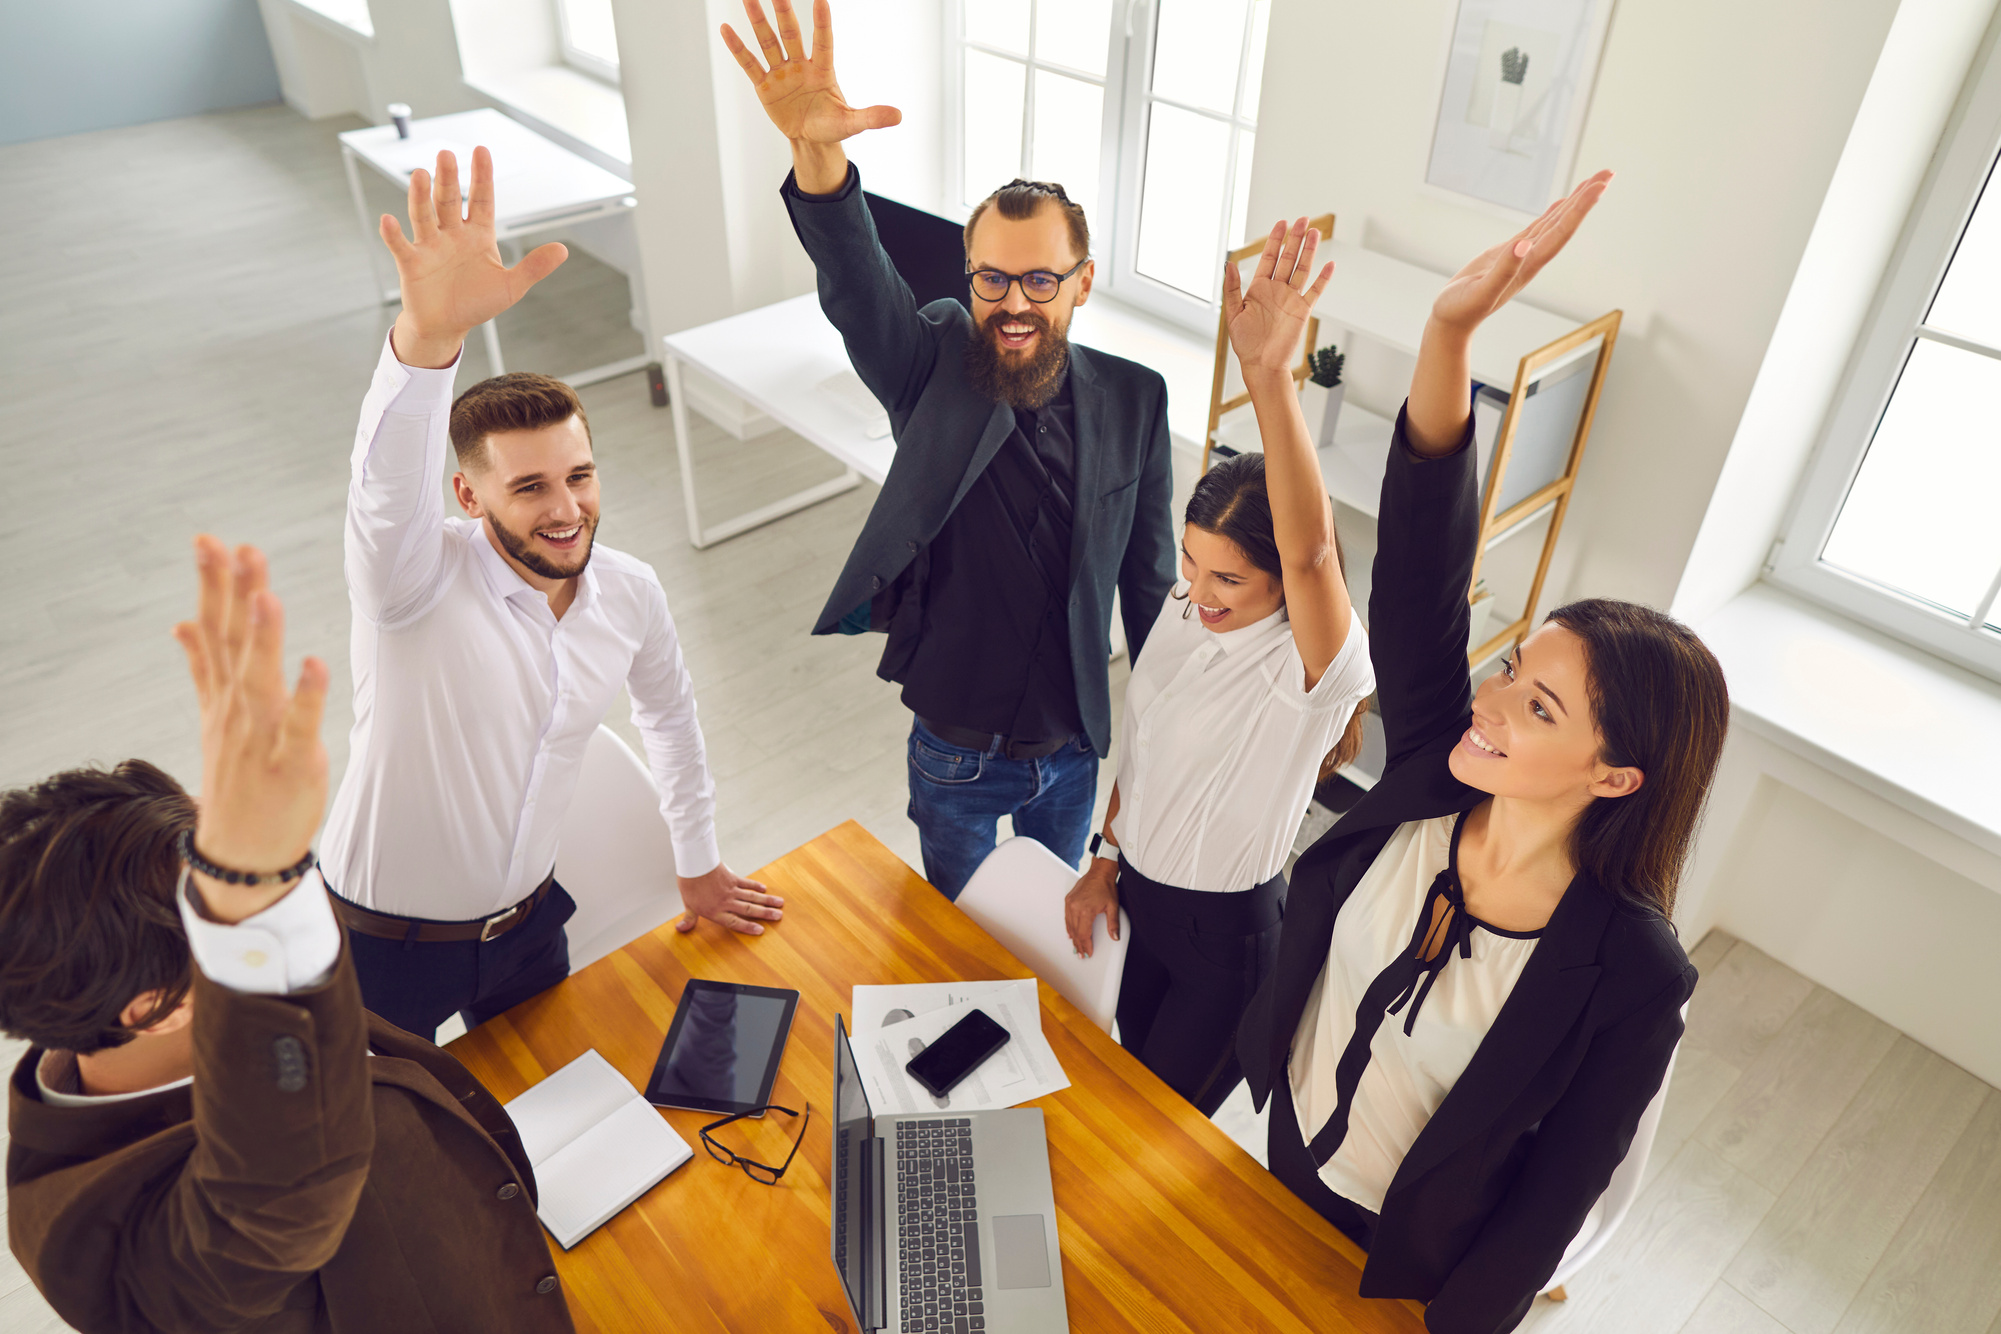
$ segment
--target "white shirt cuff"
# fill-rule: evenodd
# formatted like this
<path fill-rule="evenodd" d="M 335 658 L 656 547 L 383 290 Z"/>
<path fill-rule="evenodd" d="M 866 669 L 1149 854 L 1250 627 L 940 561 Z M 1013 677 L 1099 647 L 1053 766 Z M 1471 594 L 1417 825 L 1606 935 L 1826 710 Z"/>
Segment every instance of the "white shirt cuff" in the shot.
<path fill-rule="evenodd" d="M 690 878 L 706 874 L 722 864 L 719 842 L 712 830 L 686 842 L 677 837 L 672 838 L 677 875 Z"/>
<path fill-rule="evenodd" d="M 322 984 L 331 973 L 339 957 L 343 935 L 328 900 L 324 879 L 316 866 L 291 891 L 264 910 L 234 925 L 212 922 L 197 911 L 191 898 L 195 891 L 190 879 L 185 881 L 177 902 L 195 963 L 210 980 L 240 993 L 274 995 L 302 991 Z"/>

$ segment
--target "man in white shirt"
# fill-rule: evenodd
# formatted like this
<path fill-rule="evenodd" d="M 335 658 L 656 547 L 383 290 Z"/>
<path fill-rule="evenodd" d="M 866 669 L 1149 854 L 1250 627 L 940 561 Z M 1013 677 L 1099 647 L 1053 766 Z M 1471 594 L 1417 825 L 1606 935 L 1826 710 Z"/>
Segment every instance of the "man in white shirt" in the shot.
<path fill-rule="evenodd" d="M 196 683 L 202 721 L 203 779 L 200 806 L 169 776 L 143 761 L 67 772 L 0 796 L 0 1028 L 34 1043 L 10 1078 L 6 1175 L 9 1244 L 25 1272 L 66 1323 L 86 1334 L 171 1330 L 291 1331 L 492 1330 L 563 1334 L 574 1329 L 537 1215 L 534 1173 L 505 1109 L 449 1054 L 364 1012 L 347 950 L 308 849 L 327 796 L 327 757 L 319 729 L 329 679 L 324 662 L 307 658 L 295 692 L 284 682 L 282 613 L 259 553 L 199 539 L 202 593 L 200 618 L 177 628 Z"/>
<path fill-rule="evenodd" d="M 509 374 L 477 384 L 453 402 L 453 374 L 468 330 L 504 311 L 567 256 L 561 244 L 541 246 L 510 271 L 494 245 L 492 163 L 482 147 L 474 151 L 469 211 L 462 208 L 455 158 L 440 153 L 436 181 L 419 169 L 410 180 L 411 236 L 385 215 L 381 230 L 398 268 L 403 302 L 364 404 L 353 459 L 345 542 L 356 716 L 349 763 L 328 816 L 322 859 L 370 1010 L 424 1037 L 455 1010 L 475 1024 L 564 978 L 569 968 L 563 924 L 575 907 L 554 879 L 558 835 L 590 738 L 623 687 L 629 690 L 671 836 L 688 931 L 699 914 L 751 935 L 781 916 L 781 901 L 723 864 L 714 830 L 714 794 L 690 684 L 662 587 L 650 566 L 595 543 L 600 494 L 586 418 L 571 389 L 547 376 Z M 448 437 L 458 456 L 452 489 L 468 518 L 448 517 L 439 485 Z"/>

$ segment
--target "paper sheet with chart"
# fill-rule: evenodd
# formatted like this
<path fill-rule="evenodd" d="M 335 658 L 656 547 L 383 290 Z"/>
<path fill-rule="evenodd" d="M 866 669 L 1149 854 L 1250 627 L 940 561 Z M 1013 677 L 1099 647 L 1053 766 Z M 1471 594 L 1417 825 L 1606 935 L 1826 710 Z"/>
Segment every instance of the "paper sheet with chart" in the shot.
<path fill-rule="evenodd" d="M 1035 980 L 1016 980 L 853 987 L 853 1050 L 872 1108 L 877 1115 L 1009 1108 L 1067 1087 L 1070 1083 L 1042 1032 Z M 1010 1041 L 941 1099 L 933 1095 L 903 1071 L 906 1062 L 962 1019 L 974 1007 L 984 1011 L 1010 1033 Z"/>

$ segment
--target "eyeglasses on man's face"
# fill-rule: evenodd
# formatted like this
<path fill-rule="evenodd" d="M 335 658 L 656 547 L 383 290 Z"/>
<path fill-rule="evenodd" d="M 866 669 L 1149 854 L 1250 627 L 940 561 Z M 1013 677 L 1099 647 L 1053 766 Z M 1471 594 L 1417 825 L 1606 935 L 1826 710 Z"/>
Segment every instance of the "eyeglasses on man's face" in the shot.
<path fill-rule="evenodd" d="M 1033 303 L 1044 304 L 1054 299 L 1062 283 L 1079 272 L 1090 261 L 1088 256 L 1061 274 L 1040 270 L 1017 275 L 989 268 L 967 269 L 974 294 L 983 300 L 997 302 L 1005 299 L 1011 286 L 1018 282 L 1025 297 Z"/>
<path fill-rule="evenodd" d="M 765 1185 L 775 1185 L 789 1167 L 797 1153 L 813 1110 L 809 1101 L 802 1112 L 774 1104 L 748 1110 L 720 1119 L 701 1128 L 700 1137 L 709 1154 L 720 1163 L 738 1167 L 753 1180 Z M 792 1148 L 782 1165 L 774 1166 L 744 1158 L 712 1138 L 711 1133 L 741 1119 L 757 1116 L 769 1110 L 801 1118 Z"/>

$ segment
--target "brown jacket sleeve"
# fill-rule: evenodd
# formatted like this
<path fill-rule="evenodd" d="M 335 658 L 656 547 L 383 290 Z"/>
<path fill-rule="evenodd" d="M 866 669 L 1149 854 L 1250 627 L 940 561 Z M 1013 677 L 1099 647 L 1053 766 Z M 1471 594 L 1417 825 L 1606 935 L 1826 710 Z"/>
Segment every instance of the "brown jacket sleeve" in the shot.
<path fill-rule="evenodd" d="M 288 1307 L 312 1307 L 318 1300 L 316 1273 L 340 1246 L 366 1179 L 373 1148 L 374 1126 L 364 1010 L 345 942 L 333 974 L 320 988 L 283 995 L 248 995 L 231 991 L 196 973 L 193 1022 L 195 1075 L 192 1094 L 196 1146 L 177 1176 L 161 1181 L 127 1221 L 113 1273 L 124 1326 L 138 1328 L 228 1330 Z"/>

